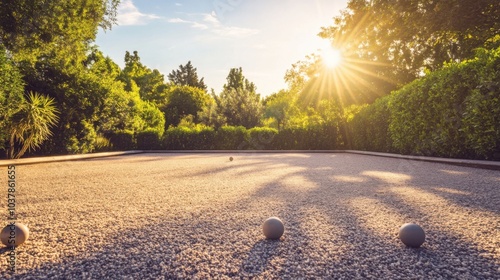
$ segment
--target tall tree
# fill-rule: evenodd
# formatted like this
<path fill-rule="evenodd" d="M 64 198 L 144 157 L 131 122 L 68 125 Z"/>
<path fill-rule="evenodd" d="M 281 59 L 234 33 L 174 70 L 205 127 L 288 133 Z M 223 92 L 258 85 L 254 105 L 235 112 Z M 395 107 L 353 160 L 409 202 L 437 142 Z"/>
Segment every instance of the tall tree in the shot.
<path fill-rule="evenodd" d="M 264 111 L 264 115 L 269 118 L 272 118 L 276 120 L 278 131 L 286 125 L 288 120 L 291 116 L 293 112 L 296 108 L 295 103 L 295 95 L 289 91 L 282 90 L 269 96 L 263 102 L 265 110 Z"/>
<path fill-rule="evenodd" d="M 190 61 L 185 65 L 179 65 L 179 70 L 173 70 L 168 76 L 169 81 L 176 85 L 183 86 L 187 86 L 196 87 L 201 89 L 207 92 L 207 87 L 204 82 L 204 78 L 198 79 L 197 68 L 194 68 Z"/>
<path fill-rule="evenodd" d="M 5 45 L 7 49 L 15 54 L 17 60 L 22 60 L 34 64 L 40 57 L 56 55 L 63 64 L 82 61 L 90 42 L 94 41 L 97 34 L 97 28 L 110 29 L 116 18 L 116 10 L 119 0 L 53 0 L 49 1 L 27 0 L 1 0 L 0 5 L 0 41 Z"/>
<path fill-rule="evenodd" d="M 23 82 L 21 73 L 12 60 L 8 58 L 5 50 L 0 43 L 0 150 L 4 150 L 7 142 L 10 137 L 8 130 L 8 128 L 11 124 L 13 115 L 19 110 L 19 106 L 23 101 L 24 82 Z"/>
<path fill-rule="evenodd" d="M 132 90 L 130 89 L 132 79 L 138 87 L 141 99 L 155 103 L 159 106 L 163 106 L 166 102 L 166 95 L 167 85 L 165 84 L 164 77 L 157 69 L 152 70 L 141 63 L 137 50 L 131 54 L 126 50 L 125 57 L 125 67 L 121 73 L 120 78 L 122 81 L 126 83 L 126 90 Z"/>
<path fill-rule="evenodd" d="M 234 68 L 230 69 L 230 71 L 226 79 L 228 84 L 224 84 L 223 89 L 226 90 L 232 90 L 230 89 L 239 90 L 237 89 L 247 90 L 250 92 L 256 92 L 256 88 L 255 84 L 244 77 L 243 72 L 241 67 L 237 68 Z"/>
<path fill-rule="evenodd" d="M 194 116 L 194 122 L 198 122 L 198 112 L 202 111 L 205 106 L 209 103 L 209 96 L 206 92 L 199 88 L 190 86 L 174 86 L 169 89 L 167 96 L 168 101 L 163 110 L 165 114 L 167 129 L 169 125 L 177 126 L 183 117 L 190 115 Z"/>
<path fill-rule="evenodd" d="M 219 113 L 225 117 L 228 125 L 241 125 L 250 128 L 256 126 L 260 123 L 262 112 L 262 103 L 259 94 L 256 93 L 256 88 L 255 84 L 244 77 L 241 67 L 240 68 L 231 68 L 227 78 L 227 83 L 219 97 L 216 97 L 217 104 Z"/>
<path fill-rule="evenodd" d="M 26 0 L 6 0 L 0 2 L 0 43 L 4 45 L 12 59 L 20 69 L 25 83 L 25 92 L 37 92 L 54 100 L 59 112 L 59 121 L 53 129 L 54 136 L 41 148 L 46 152 L 52 153 L 86 151 L 90 151 L 82 147 L 91 145 L 93 135 L 95 135 L 94 121 L 98 118 L 97 114 L 108 94 L 107 89 L 101 86 L 101 77 L 90 71 L 85 67 L 85 61 L 97 34 L 98 28 L 109 29 L 115 20 L 116 10 L 119 0 L 60 0 L 48 1 Z"/>

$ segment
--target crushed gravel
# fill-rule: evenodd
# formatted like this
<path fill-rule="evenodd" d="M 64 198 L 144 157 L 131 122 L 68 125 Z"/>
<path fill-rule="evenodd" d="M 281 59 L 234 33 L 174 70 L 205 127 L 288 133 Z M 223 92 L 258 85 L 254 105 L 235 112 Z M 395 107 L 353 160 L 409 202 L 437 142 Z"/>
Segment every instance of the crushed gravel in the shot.
<path fill-rule="evenodd" d="M 0 248 L 0 278 L 19 279 L 331 279 L 500 279 L 500 171 L 487 170 L 433 163 L 341 153 L 337 154 L 233 154 L 234 161 L 229 161 L 229 154 L 162 154 L 158 153 L 18 166 L 16 170 L 18 220 L 30 227 L 30 239 L 16 250 L 16 274 L 7 271 L 8 249 Z M 420 249 L 407 248 L 398 238 L 399 227 L 406 222 L 418 223 L 426 231 L 426 241 Z M 277 216 L 284 222 L 285 232 L 279 241 L 265 240 L 261 224 L 270 216 Z M 6 187 L 0 190 L 0 209 L 7 209 Z M 0 185 L 7 186 L 6 168 L 2 167 Z"/>

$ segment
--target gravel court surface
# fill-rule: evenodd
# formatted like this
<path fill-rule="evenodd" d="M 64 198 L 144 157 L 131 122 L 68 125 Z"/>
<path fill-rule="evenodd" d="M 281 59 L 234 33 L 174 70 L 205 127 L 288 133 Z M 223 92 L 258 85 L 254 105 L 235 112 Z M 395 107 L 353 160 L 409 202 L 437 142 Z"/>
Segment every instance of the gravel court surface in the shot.
<path fill-rule="evenodd" d="M 17 201 L 16 210 L 20 220 L 30 228 L 30 239 L 17 249 L 17 272 L 13 277 L 7 271 L 7 249 L 0 249 L 0 278 L 23 279 L 148 279 L 251 279 L 381 279 L 500 279 L 500 172 L 441 164 L 342 153 L 338 154 L 214 154 L 144 154 L 85 160 L 20 166 L 16 167 Z M 415 222 L 423 227 L 427 235 L 425 244 L 419 249 L 406 248 L 398 239 L 398 228 L 406 222 Z M 285 222 L 285 233 L 279 241 L 264 240 L 261 224 L 270 216 L 279 216 Z M 6 185 L 7 175 L 0 177 L 0 184 Z M 6 199 L 1 199 L 0 209 L 6 209 Z M 1 197 L 6 197 L 6 190 L 1 190 Z"/>

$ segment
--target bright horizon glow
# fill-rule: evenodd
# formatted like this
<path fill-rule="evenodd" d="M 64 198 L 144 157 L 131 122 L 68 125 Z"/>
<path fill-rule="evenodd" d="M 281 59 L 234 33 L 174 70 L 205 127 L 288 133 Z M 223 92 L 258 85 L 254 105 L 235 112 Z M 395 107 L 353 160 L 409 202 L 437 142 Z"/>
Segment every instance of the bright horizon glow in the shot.
<path fill-rule="evenodd" d="M 335 49 L 331 47 L 328 47 L 322 50 L 320 55 L 324 65 L 328 68 L 333 69 L 339 66 L 342 64 L 343 58 L 341 51 L 337 49 Z"/>

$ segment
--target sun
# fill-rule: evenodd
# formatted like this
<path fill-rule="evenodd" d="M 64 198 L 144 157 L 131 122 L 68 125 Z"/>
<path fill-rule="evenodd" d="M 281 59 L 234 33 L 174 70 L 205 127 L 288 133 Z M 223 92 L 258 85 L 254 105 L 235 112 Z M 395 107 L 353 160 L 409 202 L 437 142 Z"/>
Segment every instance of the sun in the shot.
<path fill-rule="evenodd" d="M 335 49 L 331 47 L 327 47 L 323 49 L 322 49 L 320 54 L 323 64 L 328 68 L 332 69 L 336 68 L 342 64 L 343 58 L 341 51 L 337 49 Z"/>

